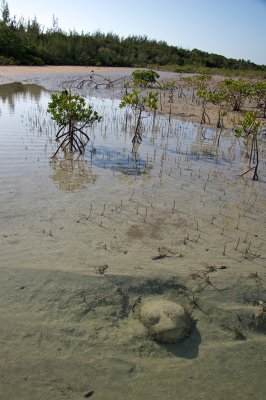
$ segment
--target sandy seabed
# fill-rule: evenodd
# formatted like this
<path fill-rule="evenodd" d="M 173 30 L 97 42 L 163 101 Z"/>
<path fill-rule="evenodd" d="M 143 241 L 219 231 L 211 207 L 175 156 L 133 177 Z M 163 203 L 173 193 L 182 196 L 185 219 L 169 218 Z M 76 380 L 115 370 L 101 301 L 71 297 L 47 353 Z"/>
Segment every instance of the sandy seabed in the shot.
<path fill-rule="evenodd" d="M 265 224 L 266 220 L 265 179 L 265 163 L 261 165 L 260 181 L 254 182 L 248 177 L 240 179 L 238 170 L 231 164 L 222 169 L 202 165 L 196 169 L 193 163 L 181 158 L 161 170 L 158 179 L 144 176 L 136 180 L 131 177 L 118 177 L 113 187 L 113 172 L 107 169 L 101 179 L 88 188 L 84 187 L 77 191 L 61 191 L 50 182 L 45 172 L 40 167 L 35 178 L 25 176 L 13 187 L 11 181 L 18 171 L 2 168 L 0 202 L 1 228 L 0 239 L 0 398 L 11 400 L 81 399 L 85 396 L 101 400 L 121 399 L 244 400 L 265 398 L 266 347 Z M 195 329 L 183 342 L 172 345 L 159 344 L 150 339 L 135 314 L 136 305 L 148 296 L 159 296 L 179 303 L 190 310 L 197 322 Z M 130 75 L 133 70 L 121 68 L 71 67 L 0 67 L 0 84 L 18 82 L 38 84 L 49 90 L 59 90 L 63 81 L 94 72 L 113 78 Z M 198 121 L 199 109 L 192 113 L 185 104 L 175 106 L 174 117 Z M 161 73 L 162 78 L 175 78 L 175 74 Z M 3 147 L 0 156 L 4 157 Z"/>

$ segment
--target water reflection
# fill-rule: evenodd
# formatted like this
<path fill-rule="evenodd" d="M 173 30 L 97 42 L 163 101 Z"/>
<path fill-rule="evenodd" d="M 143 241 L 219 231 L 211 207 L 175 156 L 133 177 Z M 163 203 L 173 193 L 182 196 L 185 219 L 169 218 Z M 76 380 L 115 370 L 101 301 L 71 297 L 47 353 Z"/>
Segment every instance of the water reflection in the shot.
<path fill-rule="evenodd" d="M 152 115 L 143 121 L 143 139 L 140 145 L 136 142 L 132 144 L 133 118 L 127 111 L 119 109 L 119 100 L 89 98 L 85 99 L 99 114 L 104 116 L 103 120 L 89 130 L 90 141 L 86 147 L 84 155 L 81 157 L 60 151 L 60 157 L 50 160 L 57 147 L 55 140 L 56 126 L 46 112 L 50 94 L 40 86 L 20 83 L 14 83 L 0 86 L 1 130 L 0 135 L 2 150 L 1 161 L 12 150 L 12 155 L 18 165 L 27 162 L 29 173 L 33 174 L 38 165 L 31 160 L 37 160 L 45 163 L 53 180 L 61 190 L 74 190 L 96 182 L 99 176 L 104 176 L 104 169 L 112 171 L 114 179 L 118 178 L 130 182 L 137 179 L 147 180 L 153 177 L 172 179 L 177 176 L 181 176 L 180 171 L 185 168 L 188 161 L 193 162 L 195 171 L 204 160 L 204 166 L 211 168 L 214 163 L 216 167 L 221 167 L 233 161 L 239 162 L 241 158 L 240 143 L 229 130 L 217 130 L 190 122 L 171 119 L 171 125 L 166 117 L 157 114 L 156 121 Z M 33 162 L 30 168 L 29 159 Z"/>
<path fill-rule="evenodd" d="M 109 169 L 113 171 L 117 171 L 125 175 L 133 176 L 137 176 L 144 175 L 148 174 L 153 166 L 140 156 L 137 150 L 140 144 L 133 144 L 131 153 L 126 151 L 122 152 L 119 152 L 111 148 L 104 146 L 98 146 L 95 150 L 91 156 L 92 162 L 93 165 L 100 168 Z"/>
<path fill-rule="evenodd" d="M 51 159 L 50 164 L 53 171 L 52 179 L 56 182 L 61 190 L 66 191 L 73 191 L 82 187 L 88 184 L 94 184 L 99 176 L 93 173 L 92 174 L 91 164 L 81 156 L 65 152 L 64 159 L 59 159 L 55 157 Z"/>
<path fill-rule="evenodd" d="M 35 102 L 39 102 L 43 93 L 46 90 L 40 86 L 33 84 L 23 84 L 20 82 L 16 82 L 8 84 L 0 85 L 0 98 L 4 103 L 8 103 L 10 111 L 14 112 L 15 108 L 16 100 L 21 99 L 25 100 L 28 98 Z"/>

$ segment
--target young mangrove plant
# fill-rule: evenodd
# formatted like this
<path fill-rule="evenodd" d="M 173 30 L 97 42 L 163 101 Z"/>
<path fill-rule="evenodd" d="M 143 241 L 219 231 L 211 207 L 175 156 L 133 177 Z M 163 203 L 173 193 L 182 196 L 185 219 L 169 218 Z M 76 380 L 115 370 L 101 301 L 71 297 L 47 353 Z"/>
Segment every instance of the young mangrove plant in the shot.
<path fill-rule="evenodd" d="M 262 118 L 266 118 L 266 81 L 256 81 L 252 86 L 252 99 L 255 100 L 256 104 L 256 108 L 258 109 L 260 113 Z"/>
<path fill-rule="evenodd" d="M 177 84 L 175 81 L 171 80 L 165 80 L 167 81 L 163 81 L 158 88 L 159 88 L 160 92 L 160 107 L 162 111 L 162 104 L 161 95 L 162 91 L 166 91 L 168 94 L 168 98 L 167 102 L 169 103 L 169 112 L 168 121 L 170 122 L 172 114 L 172 105 L 174 102 L 174 93 L 177 88 Z"/>
<path fill-rule="evenodd" d="M 229 78 L 228 79 L 224 79 L 219 85 L 220 90 L 224 92 L 226 100 L 228 104 L 228 106 L 232 107 L 233 112 L 234 111 L 241 111 L 241 109 L 245 101 L 251 97 L 252 93 L 251 86 L 250 82 L 242 79 L 237 80 Z"/>
<path fill-rule="evenodd" d="M 145 94 L 141 94 L 140 90 L 135 89 L 133 92 L 125 94 L 122 98 L 119 106 L 120 108 L 129 107 L 131 108 L 135 116 L 135 129 L 133 138 L 131 143 L 138 143 L 140 144 L 142 140 L 141 133 L 142 120 L 144 117 L 143 113 L 150 111 L 156 111 L 158 107 L 158 93 L 152 92 Z"/>
<path fill-rule="evenodd" d="M 183 77 L 182 80 L 187 86 L 193 90 L 192 95 L 192 103 L 195 99 L 195 92 L 197 97 L 198 95 L 199 92 L 206 92 L 208 88 L 209 84 L 211 84 L 212 78 L 210 75 L 206 74 L 201 74 L 199 75 L 195 75 L 191 77 Z M 198 103 L 201 103 L 201 100 L 198 99 Z"/>
<path fill-rule="evenodd" d="M 226 96 L 225 92 L 218 89 L 214 89 L 216 90 L 209 90 L 207 94 L 208 100 L 211 103 L 217 106 L 218 106 L 218 118 L 216 123 L 216 127 L 218 128 L 222 128 L 224 127 L 223 118 L 226 116 L 227 112 L 225 108 L 226 108 Z"/>
<path fill-rule="evenodd" d="M 66 90 L 60 94 L 52 93 L 51 96 L 51 100 L 48 104 L 48 111 L 51 115 L 53 119 L 59 127 L 59 129 L 56 135 L 56 140 L 60 142 L 59 146 L 53 157 L 58 153 L 60 149 L 64 150 L 69 149 L 70 152 L 78 151 L 80 154 L 84 152 L 85 146 L 88 142 L 90 140 L 88 135 L 85 131 L 85 129 L 91 126 L 96 122 L 98 122 L 103 118 L 90 106 L 86 108 L 85 99 L 79 95 L 72 95 Z"/>
<path fill-rule="evenodd" d="M 150 70 L 135 70 L 132 74 L 133 83 L 135 87 L 154 87 L 154 86 L 157 82 L 157 80 L 160 76 L 156 71 Z"/>
<path fill-rule="evenodd" d="M 258 134 L 261 123 L 258 119 L 260 114 L 256 111 L 253 112 L 248 112 L 244 113 L 243 118 L 239 129 L 237 129 L 235 135 L 238 137 L 244 137 L 246 142 L 246 146 L 250 146 L 249 159 L 249 169 L 240 175 L 242 176 L 245 175 L 248 171 L 254 170 L 253 176 L 252 180 L 259 180 L 258 171 L 259 159 L 258 138 Z"/>
<path fill-rule="evenodd" d="M 201 100 L 201 103 L 202 111 L 200 124 L 205 124 L 208 122 L 210 125 L 210 118 L 206 111 L 207 106 L 209 99 L 209 90 L 206 88 L 201 88 L 203 89 L 198 89 L 196 93 L 197 97 Z"/>
<path fill-rule="evenodd" d="M 192 77 L 186 77 L 182 79 L 189 85 L 189 86 L 193 88 L 193 97 L 192 102 L 194 99 L 194 94 L 196 91 L 196 96 L 198 100 L 198 104 L 201 104 L 202 110 L 201 120 L 200 123 L 203 124 L 210 123 L 210 119 L 209 116 L 206 111 L 207 104 L 209 100 L 209 85 L 211 82 L 211 76 L 204 74 L 200 74 L 202 75 L 196 75 Z"/>

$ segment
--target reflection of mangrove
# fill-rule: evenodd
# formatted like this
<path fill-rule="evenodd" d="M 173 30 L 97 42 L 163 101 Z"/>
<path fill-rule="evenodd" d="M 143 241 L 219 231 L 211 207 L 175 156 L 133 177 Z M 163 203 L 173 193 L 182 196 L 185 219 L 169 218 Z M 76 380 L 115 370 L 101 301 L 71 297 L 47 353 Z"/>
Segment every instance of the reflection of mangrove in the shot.
<path fill-rule="evenodd" d="M 78 189 L 85 185 L 89 183 L 95 183 L 98 177 L 97 175 L 92 173 L 91 168 L 89 162 L 79 157 L 75 157 L 70 153 L 65 153 L 65 158 L 63 159 L 52 158 L 50 164 L 53 171 L 52 179 L 58 184 L 61 190 L 73 190 Z"/>
<path fill-rule="evenodd" d="M 94 153 L 92 161 L 93 165 L 102 168 L 120 172 L 127 175 L 135 176 L 147 174 L 151 171 L 152 165 L 141 158 L 137 151 L 138 145 L 134 144 L 132 150 L 132 154 L 124 154 L 108 148 L 104 147 L 99 147 L 95 153 Z"/>
<path fill-rule="evenodd" d="M 11 110 L 14 111 L 15 105 L 15 100 L 19 97 L 25 100 L 28 96 L 32 100 L 39 102 L 39 101 L 44 90 L 42 87 L 34 84 L 23 84 L 19 82 L 16 82 L 8 84 L 0 85 L 0 97 L 4 103 L 5 102 L 7 101 Z"/>
<path fill-rule="evenodd" d="M 229 161 L 220 147 L 221 136 L 222 134 L 222 129 L 218 129 L 206 128 L 199 127 L 195 140 L 190 146 L 190 156 L 194 156 L 194 158 L 203 159 L 213 160 L 216 164 L 220 164 L 223 162 Z"/>

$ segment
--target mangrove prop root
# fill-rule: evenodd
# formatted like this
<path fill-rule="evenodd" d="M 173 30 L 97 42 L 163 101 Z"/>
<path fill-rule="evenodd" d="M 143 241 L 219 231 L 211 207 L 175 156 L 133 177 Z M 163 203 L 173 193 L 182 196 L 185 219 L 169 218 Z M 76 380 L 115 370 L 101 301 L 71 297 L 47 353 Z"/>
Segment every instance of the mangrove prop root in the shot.
<path fill-rule="evenodd" d="M 58 153 L 60 149 L 65 150 L 69 145 L 71 151 L 77 151 L 81 154 L 83 153 L 85 148 L 85 144 L 89 142 L 90 140 L 89 136 L 81 129 L 85 126 L 84 124 L 81 128 L 75 127 L 77 126 L 71 125 L 71 130 L 61 133 L 64 128 L 66 128 L 66 126 L 60 127 L 59 131 L 57 132 L 56 139 L 58 141 L 61 139 L 63 139 L 56 151 L 53 155 L 52 158 L 54 158 Z M 86 143 L 85 143 L 82 141 L 82 137 L 86 138 Z"/>

